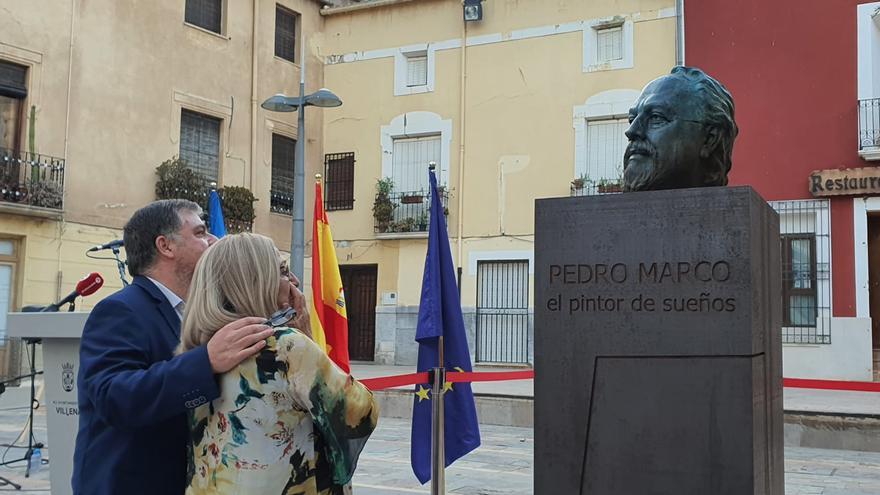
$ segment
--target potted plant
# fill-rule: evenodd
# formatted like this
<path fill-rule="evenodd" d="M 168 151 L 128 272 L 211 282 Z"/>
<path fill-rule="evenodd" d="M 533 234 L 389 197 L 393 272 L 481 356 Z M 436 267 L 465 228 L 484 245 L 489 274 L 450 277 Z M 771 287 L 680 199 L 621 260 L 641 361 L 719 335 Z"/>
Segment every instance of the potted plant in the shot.
<path fill-rule="evenodd" d="M 588 174 L 583 174 L 578 177 L 572 180 L 571 184 L 574 189 L 579 191 L 583 189 L 588 184 L 592 182 Z"/>
<path fill-rule="evenodd" d="M 420 191 L 421 192 L 404 193 L 401 198 L 401 203 L 406 204 L 421 204 L 424 200 L 424 193 Z"/>
<path fill-rule="evenodd" d="M 377 179 L 376 188 L 377 192 L 372 209 L 378 232 L 389 232 L 393 218 L 393 213 L 397 205 L 393 203 L 390 196 L 393 190 L 394 184 L 391 178 Z"/>
<path fill-rule="evenodd" d="M 52 181 L 44 180 L 43 181 L 35 180 L 31 182 L 29 190 L 29 203 L 34 206 L 57 209 L 62 208 L 62 200 L 63 192 L 60 185 Z"/>
<path fill-rule="evenodd" d="M 602 194 L 613 193 L 617 193 L 622 191 L 622 187 L 619 180 L 611 180 L 602 178 L 597 185 L 597 191 Z"/>
<path fill-rule="evenodd" d="M 229 233 L 237 233 L 251 231 L 255 215 L 253 203 L 257 200 L 248 188 L 237 186 L 227 186 L 217 190 L 220 197 L 225 224 Z"/>
<path fill-rule="evenodd" d="M 158 178 L 155 187 L 156 199 L 187 199 L 200 205 L 203 209 L 207 209 L 207 179 L 197 172 L 188 167 L 185 160 L 175 157 L 162 163 L 156 170 Z"/>
<path fill-rule="evenodd" d="M 428 221 L 429 219 L 427 210 L 423 210 L 419 216 L 417 221 L 418 225 L 418 231 L 422 232 L 427 231 Z"/>

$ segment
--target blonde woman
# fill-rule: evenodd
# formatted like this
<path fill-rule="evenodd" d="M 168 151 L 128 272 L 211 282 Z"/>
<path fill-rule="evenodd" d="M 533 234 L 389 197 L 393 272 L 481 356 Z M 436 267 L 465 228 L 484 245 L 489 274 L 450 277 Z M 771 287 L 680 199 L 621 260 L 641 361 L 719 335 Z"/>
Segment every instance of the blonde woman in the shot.
<path fill-rule="evenodd" d="M 360 451 L 377 424 L 378 409 L 370 391 L 339 369 L 309 337 L 294 328 L 280 327 L 267 341 L 263 350 L 220 377 L 221 397 L 194 410 L 190 423 L 190 449 L 186 493 L 190 495 L 215 494 L 270 494 L 337 495 L 350 493 L 350 483 Z M 272 241 L 255 233 L 225 236 L 208 249 L 198 262 L 190 289 L 182 327 L 180 352 L 208 343 L 213 333 L 201 329 L 218 328 L 245 315 L 271 315 L 279 309 L 291 306 L 304 312 L 301 293 L 294 287 L 298 282 L 288 271 Z M 307 317 L 293 322 L 295 326 L 309 326 Z"/>

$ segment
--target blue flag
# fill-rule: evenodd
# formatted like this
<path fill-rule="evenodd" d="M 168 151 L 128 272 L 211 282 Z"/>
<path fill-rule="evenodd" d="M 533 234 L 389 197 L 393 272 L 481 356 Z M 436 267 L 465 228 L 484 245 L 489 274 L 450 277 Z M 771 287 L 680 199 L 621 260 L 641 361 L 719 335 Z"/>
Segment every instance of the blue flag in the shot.
<path fill-rule="evenodd" d="M 429 174 L 431 192 L 430 225 L 416 337 L 419 346 L 418 355 L 418 371 L 423 372 L 439 366 L 439 337 L 443 335 L 444 355 L 444 365 L 448 374 L 464 371 L 472 371 L 470 357 L 446 225 L 444 211 L 437 189 L 436 178 L 432 170 Z M 445 447 L 445 465 L 448 466 L 480 445 L 480 434 L 472 389 L 470 383 L 458 383 L 452 384 L 447 382 L 444 387 Z M 415 390 L 413 413 L 411 445 L 411 460 L 414 473 L 422 485 L 431 479 L 431 441 L 432 409 L 431 384 L 418 384 Z"/>
<path fill-rule="evenodd" d="M 212 190 L 209 199 L 209 216 L 208 227 L 210 233 L 219 239 L 227 234 L 223 216 L 220 198 L 216 190 Z"/>

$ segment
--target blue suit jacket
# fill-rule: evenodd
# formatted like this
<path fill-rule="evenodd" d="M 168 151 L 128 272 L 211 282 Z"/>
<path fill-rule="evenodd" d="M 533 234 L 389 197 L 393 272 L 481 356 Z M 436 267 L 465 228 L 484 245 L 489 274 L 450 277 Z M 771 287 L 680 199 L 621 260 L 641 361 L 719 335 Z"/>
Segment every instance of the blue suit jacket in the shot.
<path fill-rule="evenodd" d="M 177 314 L 157 286 L 144 277 L 135 277 L 132 284 L 101 301 L 92 311 L 86 323 L 81 343 L 78 381 L 79 427 L 76 443 L 72 483 L 74 495 L 147 494 L 180 494 L 184 492 L 187 463 L 186 449 L 189 431 L 186 411 L 220 396 L 204 346 L 175 357 L 173 353 L 179 342 L 180 323 Z"/>

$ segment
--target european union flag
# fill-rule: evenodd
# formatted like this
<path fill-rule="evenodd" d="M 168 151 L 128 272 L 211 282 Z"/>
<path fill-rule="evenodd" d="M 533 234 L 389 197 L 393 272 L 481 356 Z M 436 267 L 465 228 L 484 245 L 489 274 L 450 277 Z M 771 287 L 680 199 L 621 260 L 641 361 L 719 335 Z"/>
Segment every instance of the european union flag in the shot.
<path fill-rule="evenodd" d="M 471 371 L 470 358 L 443 208 L 437 189 L 436 178 L 432 170 L 429 174 L 431 193 L 430 225 L 416 338 L 419 345 L 418 358 L 418 371 L 423 372 L 439 366 L 440 337 L 443 336 L 444 356 L 444 366 L 450 374 L 459 371 Z M 473 394 L 469 383 L 453 384 L 446 382 L 443 395 L 445 414 L 445 465 L 448 466 L 480 445 L 479 429 Z M 411 445 L 411 460 L 414 473 L 422 485 L 431 479 L 431 420 L 432 412 L 430 390 L 432 385 L 417 385 L 414 400 Z"/>
<path fill-rule="evenodd" d="M 221 238 L 227 234 L 223 216 L 221 202 L 217 191 L 212 189 L 209 199 L 209 217 L 208 224 L 209 232 L 217 238 Z"/>

